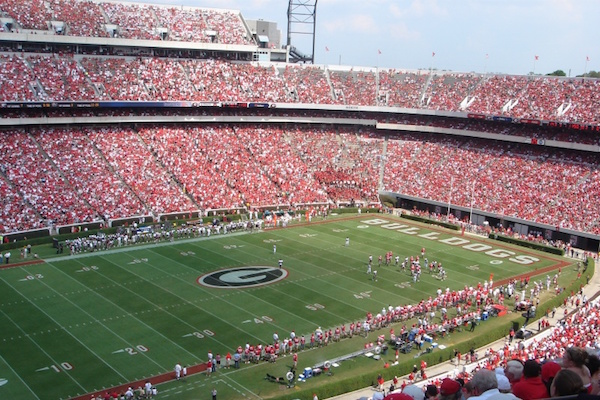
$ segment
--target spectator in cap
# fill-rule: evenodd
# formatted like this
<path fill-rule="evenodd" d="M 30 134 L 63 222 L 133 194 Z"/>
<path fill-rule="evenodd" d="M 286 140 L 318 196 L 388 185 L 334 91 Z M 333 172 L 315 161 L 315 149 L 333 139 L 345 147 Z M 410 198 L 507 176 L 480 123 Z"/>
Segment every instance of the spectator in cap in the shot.
<path fill-rule="evenodd" d="M 503 375 L 496 374 L 496 376 L 498 383 L 498 390 L 502 393 L 512 393 L 512 389 L 509 381 L 507 377 Z"/>
<path fill-rule="evenodd" d="M 450 378 L 446 378 L 442 380 L 440 388 L 440 395 L 439 400 L 457 400 L 462 398 L 462 388 L 459 382 Z"/>
<path fill-rule="evenodd" d="M 408 385 L 402 389 L 402 393 L 409 395 L 413 400 L 425 400 L 425 394 L 423 390 L 417 386 L 415 385 Z"/>
<path fill-rule="evenodd" d="M 414 399 L 410 396 L 402 392 L 398 393 L 395 393 L 389 394 L 383 399 L 386 400 L 412 400 Z"/>
<path fill-rule="evenodd" d="M 508 361 L 504 370 L 505 375 L 508 379 L 512 386 L 521 379 L 523 372 L 523 365 L 521 361 L 517 360 Z"/>
<path fill-rule="evenodd" d="M 512 393 L 519 398 L 523 400 L 534 400 L 547 398 L 549 397 L 549 393 L 544 383 L 541 378 L 541 365 L 535 360 L 528 360 L 524 363 L 523 370 L 523 376 L 520 381 L 512 385 Z"/>
<path fill-rule="evenodd" d="M 548 361 L 543 363 L 541 369 L 541 378 L 547 388 L 550 394 L 550 388 L 553 380 L 556 375 L 562 368 L 559 364 L 553 361 Z"/>

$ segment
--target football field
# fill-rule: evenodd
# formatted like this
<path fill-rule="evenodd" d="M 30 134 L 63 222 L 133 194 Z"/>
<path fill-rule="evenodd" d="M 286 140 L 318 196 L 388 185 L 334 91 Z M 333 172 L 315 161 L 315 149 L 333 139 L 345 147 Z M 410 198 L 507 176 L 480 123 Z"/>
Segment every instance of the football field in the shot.
<path fill-rule="evenodd" d="M 514 276 L 538 273 L 546 268 L 559 266 L 561 258 L 411 222 L 381 213 L 356 217 L 332 218 L 326 221 L 252 233 L 239 233 L 120 248 L 115 250 L 52 258 L 43 263 L 0 270 L 0 398 L 17 400 L 40 399 L 66 399 L 171 372 L 176 363 L 192 366 L 206 362 L 209 351 L 223 355 L 247 344 L 270 343 L 276 331 L 282 340 L 292 331 L 308 337 L 318 326 L 327 329 L 363 319 L 367 312 L 378 313 L 383 307 L 413 304 L 436 294 L 438 288 L 458 289 L 489 280 L 491 273 L 496 283 Z M 250 372 L 261 377 L 284 359 L 274 364 L 244 366 L 212 378 L 226 398 L 256 398 L 277 396 L 277 385 L 257 379 L 245 378 Z M 429 261 L 442 262 L 448 278 L 442 281 L 426 269 L 417 283 L 396 265 L 394 258 L 421 257 L 422 247 Z M 203 393 L 177 391 L 171 382 L 160 398 L 209 398 L 210 383 L 196 381 Z M 319 348 L 304 358 L 316 361 L 349 351 L 353 347 L 344 341 L 328 346 L 326 355 L 319 356 Z M 391 251 L 394 257 L 389 265 L 379 265 L 377 257 Z M 378 274 L 377 282 L 366 272 L 369 255 Z"/>

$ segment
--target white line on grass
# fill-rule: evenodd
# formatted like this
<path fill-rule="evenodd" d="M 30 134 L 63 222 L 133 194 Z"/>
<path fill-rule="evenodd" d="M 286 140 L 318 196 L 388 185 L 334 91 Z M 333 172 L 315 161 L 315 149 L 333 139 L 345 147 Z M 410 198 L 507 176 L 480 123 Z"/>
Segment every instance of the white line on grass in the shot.
<path fill-rule="evenodd" d="M 64 332 L 71 336 L 83 346 L 87 349 L 99 359 L 103 361 L 99 356 L 92 351 L 84 344 L 80 340 L 70 333 L 67 329 L 63 327 L 52 317 L 37 305 L 26 297 L 26 296 L 13 286 L 9 284 L 6 280 L 1 279 L 16 292 L 24 298 L 33 306 L 37 309 L 44 314 L 58 326 L 61 326 Z M 17 324 L 7 315 L 3 311 L 2 313 L 20 330 L 53 362 L 57 365 L 61 364 L 55 360 L 34 340 Z M 68 377 L 84 391 L 87 392 L 87 391 L 71 374 L 67 374 Z M 115 372 L 120 375 L 116 370 Z"/>
<path fill-rule="evenodd" d="M 4 363 L 13 373 L 28 389 L 37 399 L 41 399 L 37 395 L 32 389 L 22 378 L 2 356 L 1 354 L 0 357 Z M 1 310 L 0 311 L 0 312 L 8 318 L 14 324 L 22 331 L 22 329 L 17 325 Z M 54 359 L 53 362 L 55 362 Z"/>
<path fill-rule="evenodd" d="M 294 269 L 294 272 L 304 276 L 307 278 L 292 280 L 294 279 L 287 279 L 269 287 L 275 287 L 286 284 L 296 284 L 310 290 L 310 288 L 300 284 L 302 282 L 308 279 L 317 279 L 328 276 L 336 275 L 357 282 L 364 284 L 364 281 L 361 281 L 347 277 L 344 273 L 351 271 L 356 271 L 356 267 L 337 271 L 333 271 L 311 263 L 310 264 L 323 271 L 323 274 L 319 275 L 312 275 L 305 272 L 300 268 Z M 364 308 L 347 302 L 335 297 L 329 296 L 323 293 L 318 293 L 321 298 L 326 297 L 331 298 L 337 302 L 343 303 L 349 307 L 365 312 L 369 312 L 374 310 Z M 334 287 L 338 290 L 347 292 L 354 295 L 356 292 L 341 285 L 337 285 L 327 281 L 323 281 L 326 284 Z M 292 259 L 304 262 L 293 255 L 286 254 L 286 257 L 292 257 Z M 306 252 L 294 253 L 299 255 L 308 254 L 314 254 L 307 250 Z M 346 267 L 348 266 L 340 263 L 336 263 L 334 264 Z M 376 299 L 369 299 L 374 302 L 381 303 Z M 394 293 L 395 296 L 404 297 Z M 326 251 L 329 249 L 322 249 Z M 331 263 L 330 260 L 327 261 Z"/>
<path fill-rule="evenodd" d="M 269 289 L 282 294 L 282 295 L 301 302 L 303 301 L 297 297 L 295 297 L 284 291 L 276 289 L 278 286 L 290 284 L 296 284 L 303 287 L 308 290 L 313 290 L 298 283 L 299 281 L 286 280 L 280 283 L 269 285 Z M 337 302 L 344 304 L 349 307 L 366 312 L 372 310 L 367 310 L 336 298 L 319 293 L 320 298 L 328 297 Z M 247 290 L 242 292 L 249 295 L 262 302 L 266 303 L 270 306 L 277 308 L 283 311 L 287 314 L 292 314 L 287 310 L 283 309 L 256 296 L 254 296 Z M 330 275 L 339 275 L 339 273 L 330 270 L 326 270 L 325 276 Z M 339 319 L 339 315 L 338 315 L 325 309 L 322 311 Z M 353 292 L 339 285 L 335 285 L 327 283 L 336 287 L 337 289 Z M 318 278 L 317 276 L 311 275 L 301 272 L 300 273 L 312 279 Z M 245 254 L 252 254 L 252 252 L 244 250 L 239 250 Z M 217 252 L 206 249 L 201 249 L 207 252 L 217 253 Z M 313 323 L 315 322 L 303 318 L 306 322 Z M 293 314 L 294 317 L 299 318 L 298 314 Z M 235 262 L 239 265 L 239 260 Z M 294 272 L 298 272 L 297 268 Z"/>
<path fill-rule="evenodd" d="M 62 295 L 52 287 L 41 280 L 40 279 L 40 283 L 44 284 L 48 289 L 55 293 L 73 306 L 77 308 L 87 315 L 90 316 L 92 320 L 105 329 L 111 334 L 121 340 L 125 344 L 134 348 L 135 346 L 127 341 L 127 340 L 117 333 L 115 332 L 98 319 L 96 318 L 86 310 L 82 308 L 78 305 L 69 299 Z M 57 268 L 53 265 L 49 265 L 60 273 L 65 275 L 75 282 L 79 285 L 83 285 L 82 283 L 74 279 L 73 277 Z M 144 356 L 158 366 L 163 367 L 158 363 L 150 358 L 145 352 L 139 352 Z M 113 368 L 112 368 L 109 363 L 103 360 L 107 366 L 111 367 L 114 371 L 118 373 L 122 378 L 128 381 L 128 379 Z M 106 296 L 101 296 L 96 292 L 93 293 L 99 296 L 103 300 L 112 303 L 108 300 Z M 25 269 L 26 273 L 28 271 Z"/>
<path fill-rule="evenodd" d="M 276 308 L 286 313 L 286 314 L 290 314 L 289 311 L 281 308 L 272 303 L 266 301 L 258 297 L 251 294 L 249 290 L 246 290 L 242 292 L 262 302 L 267 304 L 272 307 Z M 206 293 L 210 294 L 201 286 L 196 283 L 189 282 L 189 281 L 170 274 L 172 276 L 176 279 L 183 282 L 187 285 L 201 290 Z M 222 297 L 214 296 L 220 300 L 229 304 L 233 307 L 243 311 L 247 312 L 247 310 L 231 302 L 227 301 Z M 192 270 L 196 272 L 193 268 L 181 263 L 177 262 L 176 263 L 184 268 Z M 157 256 L 165 258 L 172 262 L 175 260 L 169 259 L 165 256 L 158 253 L 154 252 Z M 269 324 L 283 330 L 285 328 L 267 321 L 268 325 Z M 313 322 L 307 319 L 298 317 L 295 313 L 294 315 L 299 319 L 302 319 L 307 322 L 312 324 Z M 235 328 L 244 331 L 235 325 L 231 324 L 230 325 L 237 327 Z M 264 341 L 263 340 L 255 336 L 254 337 L 260 341 Z M 203 312 L 207 310 L 202 309 Z M 183 299 L 187 302 L 190 301 Z"/>
<path fill-rule="evenodd" d="M 226 324 L 238 330 L 242 330 L 238 326 L 221 318 L 215 314 L 210 312 L 205 309 L 198 306 L 189 300 L 171 291 L 164 287 L 156 285 L 156 284 L 136 273 L 112 262 L 108 260 L 106 260 L 117 267 L 122 269 L 131 274 L 137 276 L 144 281 L 149 283 L 154 286 L 156 286 L 160 289 L 182 300 L 182 302 L 187 304 L 207 314 L 211 315 L 217 319 L 222 321 Z M 195 330 L 200 330 L 196 327 L 176 316 L 170 313 L 167 313 Z M 177 280 L 187 283 L 189 281 L 168 273 L 168 276 L 172 277 Z M 214 338 L 214 335 L 209 338 L 222 345 L 227 346 L 219 340 Z M 164 273 L 164 270 L 162 270 L 149 263 L 148 266 Z M 259 341 L 262 339 L 256 336 L 252 336 Z M 147 301 L 157 307 L 159 306 L 145 299 Z M 200 285 L 193 284 L 194 288 Z M 113 280 L 107 277 L 106 277 L 108 280 Z M 170 258 L 169 261 L 174 262 Z M 119 285 L 116 281 L 115 284 Z"/>
<path fill-rule="evenodd" d="M 145 322 L 126 310 L 122 307 L 108 299 L 107 297 L 101 295 L 94 290 L 89 288 L 82 283 L 76 280 L 71 276 L 53 265 L 52 266 L 56 269 L 65 275 L 79 284 L 85 287 L 90 291 L 99 296 L 102 300 L 107 302 L 111 304 L 117 308 L 121 310 L 127 315 L 137 320 L 141 324 L 145 326 L 149 329 L 157 333 L 157 334 L 189 354 L 195 358 L 198 357 L 180 345 L 170 339 L 150 326 Z M 100 273 L 99 271 L 94 271 L 101 275 L 106 279 L 112 282 L 115 286 L 127 291 L 142 299 L 157 308 L 162 308 L 157 305 L 151 302 L 146 298 L 118 283 L 105 275 Z M 157 361 L 151 360 L 156 364 L 164 368 L 163 366 L 156 362 Z M 147 357 L 150 358 L 149 355 L 143 354 Z M 171 315 L 173 314 L 167 313 Z"/>

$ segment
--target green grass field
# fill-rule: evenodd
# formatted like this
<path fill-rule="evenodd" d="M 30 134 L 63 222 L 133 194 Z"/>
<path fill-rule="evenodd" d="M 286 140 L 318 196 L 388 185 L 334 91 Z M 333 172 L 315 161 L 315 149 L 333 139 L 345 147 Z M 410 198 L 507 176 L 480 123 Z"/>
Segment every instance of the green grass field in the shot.
<path fill-rule="evenodd" d="M 496 281 L 558 265 L 562 259 L 522 248 L 509 248 L 498 242 L 489 242 L 432 227 L 418 225 L 386 215 L 364 215 L 360 217 L 332 218 L 325 222 L 249 234 L 233 234 L 127 248 L 72 257 L 48 258 L 47 263 L 0 270 L 0 384 L 0 399 L 65 399 L 170 372 L 176 363 L 194 365 L 205 362 L 209 351 L 223 355 L 246 343 L 269 343 L 276 330 L 283 339 L 293 330 L 308 337 L 319 326 L 327 328 L 362 319 L 367 312 L 378 313 L 384 306 L 413 304 L 434 294 L 439 286 L 456 289 L 486 281 L 492 272 Z M 159 386 L 159 398 L 194 399 L 210 398 L 210 388 L 217 387 L 221 398 L 254 398 L 277 397 L 285 387 L 262 379 L 267 372 L 282 377 L 291 365 L 290 356 L 273 364 L 244 365 L 238 370 L 223 370 L 209 378 L 203 375 L 189 376 L 185 382 L 171 382 Z M 219 288 L 198 284 L 199 277 L 213 271 L 236 267 L 263 266 L 276 269 L 280 258 L 288 275 L 278 282 L 247 288 Z M 403 257 L 418 256 L 423 246 L 430 261 L 441 261 L 448 272 L 448 279 L 443 283 L 426 272 L 418 283 L 394 266 L 377 267 L 377 257 L 390 251 Z M 361 349 L 366 339 L 358 338 L 300 353 L 299 369 Z M 222 281 L 236 285 L 246 284 L 272 273 L 267 269 L 247 274 L 221 275 Z M 343 363 L 336 375 L 352 374 L 373 367 L 373 361 L 360 359 Z M 368 255 L 373 255 L 379 278 L 375 283 L 366 272 Z M 328 378 L 315 378 L 300 385 L 317 386 Z M 345 237 L 350 237 L 350 246 L 345 246 Z"/>

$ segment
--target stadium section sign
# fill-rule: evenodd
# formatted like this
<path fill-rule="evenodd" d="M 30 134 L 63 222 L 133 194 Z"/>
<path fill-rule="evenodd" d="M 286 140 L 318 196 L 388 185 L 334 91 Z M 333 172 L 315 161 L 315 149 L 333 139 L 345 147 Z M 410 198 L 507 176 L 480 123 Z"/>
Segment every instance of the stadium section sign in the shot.
<path fill-rule="evenodd" d="M 540 261 L 538 258 L 530 255 L 520 255 L 508 249 L 499 249 L 487 244 L 477 242 L 473 242 L 463 237 L 453 236 L 446 238 L 440 238 L 441 232 L 427 231 L 417 227 L 387 220 L 378 218 L 374 219 L 361 221 L 361 223 L 373 226 L 379 226 L 382 228 L 391 230 L 410 235 L 415 235 L 429 240 L 433 240 L 453 246 L 459 246 L 467 250 L 477 252 L 481 252 L 497 259 L 503 259 L 523 265 L 529 265 L 534 263 Z"/>
<path fill-rule="evenodd" d="M 274 283 L 282 280 L 286 278 L 288 274 L 287 270 L 268 266 L 249 266 L 247 267 L 239 267 L 224 269 L 206 274 L 198 278 L 197 282 L 201 285 L 209 287 L 225 289 L 230 289 L 249 288 Z"/>

